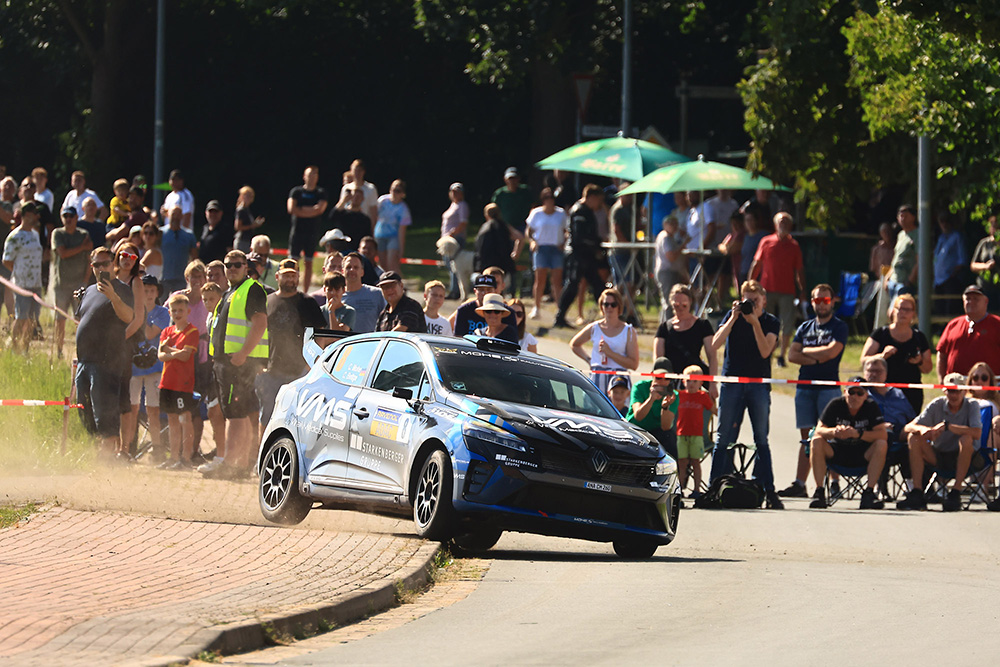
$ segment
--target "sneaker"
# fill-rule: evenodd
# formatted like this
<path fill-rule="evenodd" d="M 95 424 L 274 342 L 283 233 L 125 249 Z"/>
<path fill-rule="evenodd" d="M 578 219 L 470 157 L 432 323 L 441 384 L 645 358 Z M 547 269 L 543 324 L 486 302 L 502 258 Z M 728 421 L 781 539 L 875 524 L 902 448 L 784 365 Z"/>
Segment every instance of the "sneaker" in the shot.
<path fill-rule="evenodd" d="M 779 510 L 783 510 L 785 509 L 782 501 L 775 492 L 771 491 L 766 494 L 766 500 L 765 505 L 766 509 Z"/>
<path fill-rule="evenodd" d="M 953 489 L 948 492 L 947 496 L 942 503 L 942 511 L 948 512 L 962 511 L 962 495 L 960 490 Z"/>
<path fill-rule="evenodd" d="M 825 489 L 821 488 L 817 488 L 812 501 L 809 506 L 810 508 L 817 509 L 825 509 L 830 506 L 826 499 Z"/>
<path fill-rule="evenodd" d="M 993 512 L 1000 512 L 1000 497 L 998 499 L 987 502 L 986 507 L 987 510 Z"/>
<path fill-rule="evenodd" d="M 925 494 L 925 502 L 928 504 L 942 504 L 948 495 L 945 487 L 938 486 L 937 489 L 929 494 Z"/>
<path fill-rule="evenodd" d="M 777 496 L 788 498 L 803 498 L 808 497 L 805 485 L 801 484 L 797 482 L 793 482 L 790 486 L 777 492 Z"/>
<path fill-rule="evenodd" d="M 841 494 L 841 490 L 839 480 L 835 479 L 830 481 L 830 493 L 831 497 L 839 497 Z"/>
<path fill-rule="evenodd" d="M 218 457 L 197 467 L 197 471 L 203 475 L 211 471 L 215 470 L 224 464 L 224 460 Z"/>
<path fill-rule="evenodd" d="M 233 466 L 227 464 L 221 460 L 219 465 L 202 472 L 203 476 L 208 479 L 232 479 L 233 470 Z"/>
<path fill-rule="evenodd" d="M 159 470 L 166 470 L 171 469 L 176 462 L 172 460 L 165 460 L 154 467 Z"/>
<path fill-rule="evenodd" d="M 570 326 L 565 319 L 557 318 L 551 327 L 555 329 L 566 328 L 570 328 Z"/>
<path fill-rule="evenodd" d="M 530 311 L 528 315 L 528 319 L 535 320 L 539 319 L 539 311 L 537 307 L 533 307 Z"/>
<path fill-rule="evenodd" d="M 927 504 L 924 493 L 922 489 L 914 489 L 908 492 L 904 500 L 897 502 L 896 509 L 901 510 L 927 510 Z"/>
<path fill-rule="evenodd" d="M 692 500 L 697 500 L 704 496 L 703 492 L 697 490 L 693 490 L 688 497 Z"/>
<path fill-rule="evenodd" d="M 777 366 L 781 368 L 785 368 L 787 365 L 785 358 L 783 356 L 779 356 L 776 358 Z"/>
<path fill-rule="evenodd" d="M 863 510 L 868 509 L 877 509 L 875 510 L 883 509 L 885 504 L 882 500 L 878 499 L 873 489 L 867 487 L 862 493 L 859 508 Z"/>
<path fill-rule="evenodd" d="M 177 472 L 182 471 L 187 471 L 192 469 L 192 463 L 188 460 L 182 458 L 164 468 L 165 470 Z"/>

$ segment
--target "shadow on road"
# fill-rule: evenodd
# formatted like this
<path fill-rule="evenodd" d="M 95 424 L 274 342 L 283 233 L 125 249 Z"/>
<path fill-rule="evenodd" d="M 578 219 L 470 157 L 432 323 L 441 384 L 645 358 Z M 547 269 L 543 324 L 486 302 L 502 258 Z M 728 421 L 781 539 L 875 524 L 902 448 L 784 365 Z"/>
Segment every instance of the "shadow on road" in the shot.
<path fill-rule="evenodd" d="M 692 557 L 657 555 L 649 559 L 624 559 L 614 554 L 583 552 L 549 551 L 491 550 L 479 553 L 474 557 L 487 558 L 492 560 L 521 561 L 559 562 L 663 562 L 686 563 L 743 563 L 743 559 L 712 558 L 708 557 Z M 472 557 L 462 552 L 455 552 L 457 557 Z"/>

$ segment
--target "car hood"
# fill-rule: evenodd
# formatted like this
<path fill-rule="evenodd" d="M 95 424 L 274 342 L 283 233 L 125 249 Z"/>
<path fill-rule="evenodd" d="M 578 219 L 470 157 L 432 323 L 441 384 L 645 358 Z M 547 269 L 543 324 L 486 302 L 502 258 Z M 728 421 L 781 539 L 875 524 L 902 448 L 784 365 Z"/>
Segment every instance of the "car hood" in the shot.
<path fill-rule="evenodd" d="M 612 456 L 652 460 L 658 460 L 663 454 L 655 438 L 639 427 L 622 420 L 616 420 L 558 410 L 452 394 L 447 401 L 452 407 L 524 437 L 534 444 L 548 444 L 572 451 L 584 452 L 593 447 L 600 449 Z"/>

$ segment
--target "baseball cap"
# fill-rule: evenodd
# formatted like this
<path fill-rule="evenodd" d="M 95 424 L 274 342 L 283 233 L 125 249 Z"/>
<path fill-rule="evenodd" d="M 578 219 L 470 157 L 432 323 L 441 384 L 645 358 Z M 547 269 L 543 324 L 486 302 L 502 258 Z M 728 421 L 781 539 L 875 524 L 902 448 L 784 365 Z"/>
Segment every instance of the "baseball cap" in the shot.
<path fill-rule="evenodd" d="M 140 225 L 135 225 L 130 228 L 129 235 L 130 235 L 143 232 L 142 231 L 142 226 Z"/>
<path fill-rule="evenodd" d="M 457 191 L 464 192 L 464 185 L 460 182 L 454 182 L 449 186 L 449 191 Z"/>
<path fill-rule="evenodd" d="M 965 288 L 962 295 L 973 293 L 985 296 L 985 294 L 979 286 L 972 284 Z"/>
<path fill-rule="evenodd" d="M 953 372 L 946 375 L 943 380 L 943 384 L 948 385 L 965 385 L 967 381 L 966 377 L 960 373 Z"/>
<path fill-rule="evenodd" d="M 382 275 L 377 284 L 380 288 L 382 285 L 387 284 L 394 282 L 402 283 L 402 278 L 400 274 L 395 271 L 385 271 Z"/>
<path fill-rule="evenodd" d="M 620 375 L 615 375 L 611 380 L 609 384 L 609 389 L 613 389 L 618 387 L 622 387 L 629 388 L 629 383 L 628 379 L 624 376 Z"/>
<path fill-rule="evenodd" d="M 668 373 L 672 373 L 673 369 L 672 364 L 668 358 L 664 357 L 659 357 L 654 361 L 653 368 L 654 372 L 658 371 Z"/>
<path fill-rule="evenodd" d="M 519 172 L 516 167 L 510 167 L 505 170 L 504 177 L 505 179 L 515 177 L 519 178 L 520 176 Z"/>
<path fill-rule="evenodd" d="M 20 209 L 22 213 L 38 213 L 38 208 L 34 201 L 28 201 L 30 202 L 23 203 Z"/>
<path fill-rule="evenodd" d="M 473 287 L 486 287 L 497 288 L 497 281 L 494 276 L 486 274 L 479 274 L 474 280 Z"/>
<path fill-rule="evenodd" d="M 175 169 L 170 172 L 169 177 L 170 180 L 175 179 L 179 179 L 184 180 L 183 172 L 179 169 Z"/>
<path fill-rule="evenodd" d="M 223 210 L 219 201 L 217 200 L 210 200 L 206 206 L 206 211 L 210 211 L 214 210 L 221 211 Z"/>
<path fill-rule="evenodd" d="M 298 264 L 296 260 L 288 258 L 283 260 L 279 263 L 279 267 L 276 273 L 280 274 L 284 272 L 298 272 Z"/>
<path fill-rule="evenodd" d="M 66 216 L 64 215 L 69 215 L 78 216 L 78 212 L 75 207 L 69 206 L 65 206 L 61 211 L 61 215 Z"/>
<path fill-rule="evenodd" d="M 141 281 L 143 285 L 151 285 L 159 287 L 160 284 L 156 276 L 147 273 L 142 276 Z"/>
<path fill-rule="evenodd" d="M 256 252 L 251 252 L 246 255 L 248 263 L 259 263 L 265 260 L 264 256 Z"/>

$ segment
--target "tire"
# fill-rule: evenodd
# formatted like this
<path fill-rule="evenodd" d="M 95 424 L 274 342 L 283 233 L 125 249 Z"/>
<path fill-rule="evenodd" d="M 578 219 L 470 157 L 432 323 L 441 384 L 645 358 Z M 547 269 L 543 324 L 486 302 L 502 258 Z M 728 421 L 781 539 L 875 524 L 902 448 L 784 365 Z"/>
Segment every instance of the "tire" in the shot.
<path fill-rule="evenodd" d="M 415 487 L 413 502 L 413 516 L 417 534 L 426 539 L 436 541 L 446 541 L 454 535 L 455 515 L 452 502 L 453 477 L 449 460 L 444 451 L 436 450 L 430 454 L 421 467 Z"/>
<path fill-rule="evenodd" d="M 652 541 L 639 538 L 622 539 L 613 541 L 613 547 L 616 554 L 620 557 L 626 559 L 647 559 L 653 556 L 659 545 Z"/>
<path fill-rule="evenodd" d="M 502 535 L 503 531 L 497 528 L 481 528 L 471 532 L 456 536 L 453 540 L 453 547 L 458 551 L 470 553 L 475 553 L 487 551 L 496 545 Z"/>
<path fill-rule="evenodd" d="M 302 522 L 312 507 L 312 500 L 302 496 L 298 489 L 299 477 L 297 447 L 290 437 L 282 437 L 273 444 L 265 457 L 260 474 L 258 498 L 263 517 L 272 522 L 283 525 L 294 525 Z"/>

